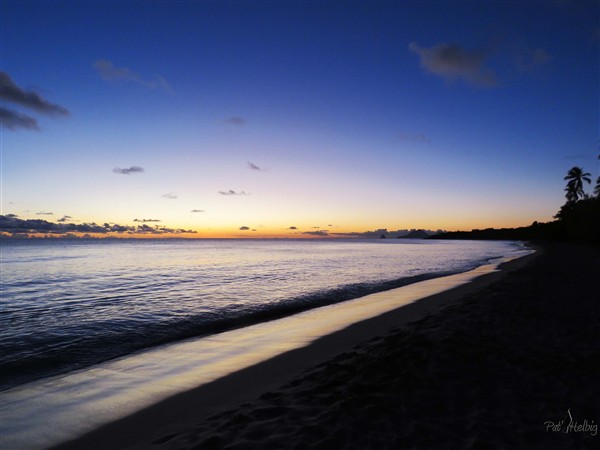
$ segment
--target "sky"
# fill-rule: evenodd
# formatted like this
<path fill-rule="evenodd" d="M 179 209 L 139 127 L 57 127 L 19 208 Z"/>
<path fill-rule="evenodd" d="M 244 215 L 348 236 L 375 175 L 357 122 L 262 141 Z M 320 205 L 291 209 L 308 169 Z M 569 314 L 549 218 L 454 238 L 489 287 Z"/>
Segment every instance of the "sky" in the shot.
<path fill-rule="evenodd" d="M 1 210 L 6 221 L 39 232 L 89 234 L 97 236 L 269 237 L 352 236 L 374 230 L 430 229 L 467 230 L 474 228 L 527 226 L 534 221 L 549 222 L 565 200 L 563 178 L 572 166 L 581 166 L 595 178 L 599 175 L 599 84 L 600 6 L 596 1 L 516 2 L 313 2 L 34 2 L 1 0 Z"/>

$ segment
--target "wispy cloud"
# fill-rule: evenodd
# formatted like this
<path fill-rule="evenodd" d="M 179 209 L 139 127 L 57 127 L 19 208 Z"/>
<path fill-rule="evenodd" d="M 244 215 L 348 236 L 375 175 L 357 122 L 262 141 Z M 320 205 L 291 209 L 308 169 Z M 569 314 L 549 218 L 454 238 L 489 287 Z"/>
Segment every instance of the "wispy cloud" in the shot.
<path fill-rule="evenodd" d="M 241 226 L 239 229 L 239 230 L 243 231 L 247 231 L 251 229 L 250 228 L 246 226 Z"/>
<path fill-rule="evenodd" d="M 162 76 L 158 75 L 151 79 L 146 79 L 137 73 L 126 67 L 118 67 L 108 60 L 103 59 L 95 62 L 93 66 L 103 79 L 109 81 L 130 81 L 151 89 L 161 88 L 170 93 L 172 93 L 172 89 L 166 80 Z"/>
<path fill-rule="evenodd" d="M 67 221 L 74 219 L 71 216 L 65 215 L 61 218 L 56 220 L 58 221 L 56 222 L 62 223 L 69 222 Z"/>
<path fill-rule="evenodd" d="M 292 230 L 296 230 L 299 229 L 295 226 L 291 226 L 287 229 Z"/>
<path fill-rule="evenodd" d="M 518 70 L 522 72 L 530 72 L 539 68 L 549 63 L 552 59 L 551 55 L 546 50 L 539 48 L 523 48 L 516 51 L 514 58 L 515 64 Z"/>
<path fill-rule="evenodd" d="M 165 193 L 167 194 L 163 194 L 162 197 L 168 199 L 176 199 L 179 197 L 176 194 L 172 193 Z"/>
<path fill-rule="evenodd" d="M 219 191 L 220 196 L 221 195 L 228 196 L 241 196 L 250 195 L 244 191 L 239 191 L 231 190 L 231 189 L 227 191 Z"/>
<path fill-rule="evenodd" d="M 205 212 L 205 210 L 197 209 L 193 209 L 189 212 L 194 213 L 201 213 Z"/>
<path fill-rule="evenodd" d="M 51 116 L 69 116 L 70 114 L 66 108 L 48 101 L 43 98 L 37 93 L 33 91 L 28 91 L 16 85 L 10 76 L 4 72 L 0 72 L 0 100 L 31 109 L 39 113 Z M 0 107 L 0 122 L 3 127 L 12 130 L 20 129 L 39 130 L 39 126 L 36 119 L 28 115 L 4 107 Z"/>
<path fill-rule="evenodd" d="M 140 173 L 144 172 L 144 168 L 137 166 L 132 166 L 128 168 L 121 168 L 117 167 L 113 169 L 113 172 L 120 174 L 128 175 L 134 173 Z"/>
<path fill-rule="evenodd" d="M 408 142 L 412 142 L 424 144 L 429 145 L 431 144 L 431 140 L 425 135 L 421 133 L 399 133 L 396 137 L 397 141 Z"/>
<path fill-rule="evenodd" d="M 53 215 L 53 212 L 41 211 L 39 212 L 37 212 L 36 215 Z"/>
<path fill-rule="evenodd" d="M 13 81 L 8 74 L 4 72 L 0 72 L 0 99 L 20 105 L 34 110 L 41 113 L 52 115 L 68 116 L 70 114 L 67 109 L 59 105 L 51 103 L 44 99 L 38 94 L 32 91 L 27 91 L 17 86 Z"/>
<path fill-rule="evenodd" d="M 242 126 L 246 124 L 246 120 L 243 118 L 236 116 L 232 116 L 234 117 L 230 117 L 224 121 L 228 124 L 238 126 Z"/>
<path fill-rule="evenodd" d="M 36 131 L 40 129 L 37 120 L 28 115 L 24 114 L 4 108 L 0 107 L 0 122 L 2 126 L 10 130 L 15 130 L 21 128 L 31 130 L 36 130 Z"/>
<path fill-rule="evenodd" d="M 250 169 L 257 171 L 262 171 L 265 170 L 255 164 L 249 161 L 248 160 L 247 164 Z"/>
<path fill-rule="evenodd" d="M 488 87 L 492 87 L 498 84 L 495 73 L 492 69 L 485 67 L 486 60 L 488 56 L 487 52 L 475 50 L 467 50 L 455 44 L 439 44 L 430 48 L 422 47 L 413 42 L 409 45 L 409 49 L 418 55 L 420 58 L 421 65 L 426 71 L 442 77 L 449 81 L 460 79 L 473 86 Z"/>
<path fill-rule="evenodd" d="M 145 224 L 134 226 L 123 225 L 112 223 L 97 224 L 93 223 L 76 224 L 72 223 L 55 223 L 39 219 L 20 219 L 14 215 L 0 215 L 0 232 L 4 232 L 10 235 L 15 236 L 31 233 L 42 233 L 56 235 L 63 235 L 69 233 L 90 233 L 105 234 L 110 233 L 134 235 L 137 234 L 172 234 L 197 233 L 193 230 L 187 230 L 180 228 L 170 228 L 156 225 L 152 226 Z"/>
<path fill-rule="evenodd" d="M 161 220 L 157 219 L 137 219 L 137 218 L 132 221 L 136 222 L 140 222 L 144 223 L 151 222 L 161 222 Z"/>

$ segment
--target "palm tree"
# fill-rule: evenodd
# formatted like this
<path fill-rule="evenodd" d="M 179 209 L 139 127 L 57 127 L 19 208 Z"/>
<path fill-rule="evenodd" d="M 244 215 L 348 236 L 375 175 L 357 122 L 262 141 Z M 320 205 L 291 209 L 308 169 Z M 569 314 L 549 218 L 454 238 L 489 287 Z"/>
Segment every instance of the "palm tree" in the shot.
<path fill-rule="evenodd" d="M 600 176 L 598 176 L 594 190 L 594 194 L 595 194 L 597 198 L 600 198 Z M 598 158 L 600 161 L 600 155 L 599 153 Z"/>
<path fill-rule="evenodd" d="M 583 180 L 589 184 L 591 183 L 590 173 L 584 172 L 582 168 L 578 167 L 574 167 L 569 170 L 568 174 L 563 179 L 568 181 L 566 189 L 565 187 L 567 202 L 576 202 L 581 198 L 585 198 L 585 194 L 583 190 Z"/>

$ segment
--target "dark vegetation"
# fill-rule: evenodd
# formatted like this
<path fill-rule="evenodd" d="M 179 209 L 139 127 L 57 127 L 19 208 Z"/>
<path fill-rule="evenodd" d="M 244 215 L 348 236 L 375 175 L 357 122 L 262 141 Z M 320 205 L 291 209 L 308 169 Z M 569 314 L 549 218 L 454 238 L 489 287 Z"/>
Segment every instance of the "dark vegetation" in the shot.
<path fill-rule="evenodd" d="M 564 178 L 567 182 L 566 189 L 566 201 L 554 217 L 555 221 L 543 223 L 534 222 L 528 226 L 516 228 L 506 228 L 500 229 L 490 228 L 482 230 L 476 229 L 468 231 L 447 232 L 431 236 L 432 239 L 461 239 L 484 240 L 536 240 L 559 241 L 576 241 L 600 243 L 600 175 L 597 179 L 593 194 L 587 194 L 584 190 L 584 183 L 591 184 L 590 174 L 585 172 L 579 167 L 573 167 Z"/>
<path fill-rule="evenodd" d="M 430 235 L 431 234 L 426 231 L 421 229 L 419 230 L 413 230 L 408 233 L 408 234 L 396 237 L 398 238 L 396 239 L 423 239 L 429 237 Z"/>

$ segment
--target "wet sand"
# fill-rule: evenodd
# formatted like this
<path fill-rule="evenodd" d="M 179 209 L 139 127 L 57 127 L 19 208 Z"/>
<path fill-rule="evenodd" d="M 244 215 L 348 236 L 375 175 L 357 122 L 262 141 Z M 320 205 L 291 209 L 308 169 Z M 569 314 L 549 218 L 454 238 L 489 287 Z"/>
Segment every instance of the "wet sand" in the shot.
<path fill-rule="evenodd" d="M 133 415 L 103 427 L 57 449 L 79 449 L 337 448 L 599 448 L 600 438 L 596 431 L 600 418 L 600 373 L 597 362 L 600 352 L 600 250 L 596 247 L 554 244 L 546 246 L 541 255 L 510 262 L 503 271 L 478 278 L 474 282 L 365 321 L 325 337 L 304 348 L 295 350 L 159 403 Z"/>

